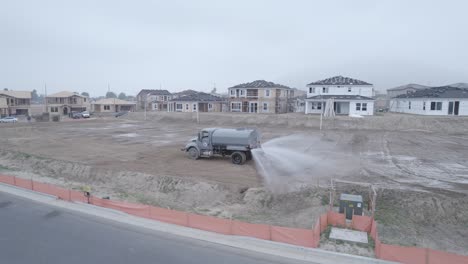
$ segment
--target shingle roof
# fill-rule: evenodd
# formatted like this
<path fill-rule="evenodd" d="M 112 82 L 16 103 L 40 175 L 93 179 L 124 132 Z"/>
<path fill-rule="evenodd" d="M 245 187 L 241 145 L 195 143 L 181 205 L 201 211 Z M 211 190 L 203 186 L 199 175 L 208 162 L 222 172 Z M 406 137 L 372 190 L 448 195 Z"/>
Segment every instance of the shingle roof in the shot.
<path fill-rule="evenodd" d="M 372 98 L 363 96 L 355 95 L 317 95 L 319 96 L 315 96 L 307 98 L 308 99 L 320 99 L 325 100 L 333 98 L 333 99 L 342 100 L 375 100 Z"/>
<path fill-rule="evenodd" d="M 6 98 L 0 98 L 0 109 L 3 108 L 8 108 L 8 107 L 7 103 Z"/>
<path fill-rule="evenodd" d="M 444 86 L 440 87 L 436 87 L 420 90 L 418 90 L 412 93 L 399 95 L 395 98 L 468 98 L 468 89 L 464 88 L 460 88 L 448 86 Z"/>
<path fill-rule="evenodd" d="M 115 98 L 107 98 L 105 99 L 101 99 L 93 103 L 93 104 L 106 105 L 135 105 L 136 103 L 137 102 L 133 102 L 122 100 Z"/>
<path fill-rule="evenodd" d="M 373 85 L 364 81 L 347 77 L 339 76 L 335 76 L 330 78 L 310 83 L 307 85 Z"/>
<path fill-rule="evenodd" d="M 0 91 L 0 95 L 3 95 L 1 94 L 8 96 L 23 99 L 31 99 L 32 95 L 32 92 L 28 91 L 15 91 L 7 90 L 9 91 L 1 90 Z"/>
<path fill-rule="evenodd" d="M 205 93 L 201 92 L 197 92 L 199 93 L 191 94 L 187 95 L 176 98 L 171 100 L 172 101 L 188 101 L 207 102 L 220 101 L 224 101 L 225 99 L 220 97 Z"/>
<path fill-rule="evenodd" d="M 86 97 L 76 93 L 67 91 L 64 91 L 56 93 L 48 95 L 46 96 L 49 98 L 64 98 L 73 96 Z"/>
<path fill-rule="evenodd" d="M 229 88 L 281 88 L 290 89 L 290 87 L 283 85 L 270 82 L 263 80 L 257 80 L 255 81 L 236 85 Z"/>
<path fill-rule="evenodd" d="M 168 90 L 156 89 L 142 89 L 138 94 L 138 95 L 143 94 L 160 95 L 171 95 L 171 94 Z"/>
<path fill-rule="evenodd" d="M 429 88 L 429 86 L 427 86 L 416 84 L 406 84 L 408 85 L 404 85 L 393 88 L 387 89 L 387 91 L 399 91 L 407 89 L 413 89 L 417 90 Z"/>

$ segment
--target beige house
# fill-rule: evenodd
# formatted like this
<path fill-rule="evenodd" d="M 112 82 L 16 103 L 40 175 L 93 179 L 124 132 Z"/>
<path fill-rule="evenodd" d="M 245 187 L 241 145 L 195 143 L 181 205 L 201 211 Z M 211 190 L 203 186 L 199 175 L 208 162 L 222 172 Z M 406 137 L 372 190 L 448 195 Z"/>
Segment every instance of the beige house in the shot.
<path fill-rule="evenodd" d="M 227 102 L 224 98 L 201 92 L 197 92 L 192 94 L 179 97 L 171 100 L 168 105 L 168 112 L 220 112 L 224 111 L 227 107 Z"/>
<path fill-rule="evenodd" d="M 89 111 L 90 109 L 90 105 L 89 98 L 85 96 L 79 95 L 81 94 L 66 91 L 62 91 L 54 94 L 49 95 L 46 97 L 47 107 L 47 112 L 53 114 L 57 114 L 68 115 L 72 112 L 76 112 Z"/>
<path fill-rule="evenodd" d="M 169 101 L 173 98 L 172 94 L 169 91 L 165 90 L 143 89 L 137 94 L 136 99 L 137 100 L 139 109 L 144 110 L 146 105 L 147 111 L 168 111 L 168 105 Z"/>
<path fill-rule="evenodd" d="M 292 89 L 286 86 L 262 80 L 258 80 L 248 83 L 241 84 L 228 88 L 229 104 L 229 108 L 231 112 L 263 113 L 284 113 L 288 112 L 288 103 L 294 95 L 294 93 Z"/>
<path fill-rule="evenodd" d="M 6 102 L 8 108 L 6 112 L 6 115 L 28 115 L 30 114 L 31 102 L 31 95 L 32 93 L 28 91 L 0 91 L 0 98 L 5 98 Z"/>
<path fill-rule="evenodd" d="M 136 102 L 133 102 L 122 100 L 115 98 L 105 98 L 107 99 L 102 99 L 92 103 L 92 111 L 94 112 L 101 113 L 112 112 L 131 111 L 135 111 L 136 106 Z"/>
<path fill-rule="evenodd" d="M 3 117 L 7 115 L 8 114 L 8 110 L 7 99 L 5 98 L 0 97 L 0 117 Z"/>

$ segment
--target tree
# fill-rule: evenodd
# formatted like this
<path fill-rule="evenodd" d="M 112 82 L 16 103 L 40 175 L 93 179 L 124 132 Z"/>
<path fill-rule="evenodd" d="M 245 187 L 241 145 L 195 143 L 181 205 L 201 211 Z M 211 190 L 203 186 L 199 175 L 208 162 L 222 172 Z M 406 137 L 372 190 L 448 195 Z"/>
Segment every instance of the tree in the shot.
<path fill-rule="evenodd" d="M 31 94 L 31 99 L 33 102 L 37 102 L 39 101 L 39 97 L 36 89 L 34 89 Z"/>
<path fill-rule="evenodd" d="M 127 99 L 127 97 L 125 93 L 121 92 L 118 96 L 118 99 L 125 100 Z"/>
<path fill-rule="evenodd" d="M 82 92 L 81 95 L 84 96 L 89 97 L 89 93 L 87 92 Z"/>
<path fill-rule="evenodd" d="M 217 90 L 216 87 L 214 87 L 211 92 L 212 94 L 216 94 Z"/>
<path fill-rule="evenodd" d="M 4 88 L 4 91 L 8 91 L 8 88 Z"/>
<path fill-rule="evenodd" d="M 113 92 L 110 91 L 106 93 L 106 98 L 117 98 L 116 94 Z"/>

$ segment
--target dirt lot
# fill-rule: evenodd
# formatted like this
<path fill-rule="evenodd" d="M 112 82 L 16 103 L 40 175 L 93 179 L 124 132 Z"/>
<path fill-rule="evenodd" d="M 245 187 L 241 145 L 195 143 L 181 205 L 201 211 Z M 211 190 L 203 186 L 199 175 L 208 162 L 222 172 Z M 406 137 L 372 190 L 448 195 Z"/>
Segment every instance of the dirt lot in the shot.
<path fill-rule="evenodd" d="M 325 121 L 323 131 L 318 131 L 319 119 L 315 116 L 293 115 L 262 115 L 202 114 L 198 125 L 193 114 L 151 113 L 145 122 L 141 113 L 134 113 L 123 118 L 99 117 L 92 120 L 68 121 L 57 123 L 36 123 L 0 124 L 0 172 L 8 173 L 74 188 L 89 184 L 95 193 L 117 199 L 142 202 L 182 210 L 254 222 L 296 227 L 311 228 L 318 215 L 326 210 L 329 180 L 333 178 L 354 182 L 369 182 L 378 187 L 377 216 L 382 242 L 421 246 L 468 254 L 468 134 L 468 118 L 419 117 L 403 115 L 389 115 L 358 119 L 343 117 Z M 243 166 L 232 165 L 228 159 L 192 160 L 186 158 L 180 148 L 201 128 L 214 126 L 233 127 L 244 126 L 257 127 L 261 132 L 266 152 L 270 151 L 280 162 L 271 165 L 267 171 L 259 171 L 259 165 L 252 161 Z M 338 185 L 339 192 L 366 192 L 349 184 Z"/>

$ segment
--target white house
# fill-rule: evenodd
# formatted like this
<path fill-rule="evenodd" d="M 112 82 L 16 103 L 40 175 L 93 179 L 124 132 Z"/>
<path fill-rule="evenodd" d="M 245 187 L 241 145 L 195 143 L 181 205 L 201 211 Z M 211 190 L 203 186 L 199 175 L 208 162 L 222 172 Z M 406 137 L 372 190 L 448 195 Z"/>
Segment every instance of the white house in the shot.
<path fill-rule="evenodd" d="M 468 115 L 468 89 L 448 86 L 441 87 L 435 87 L 416 91 L 412 93 L 400 95 L 390 101 L 390 111 L 393 112 L 413 114 L 424 115 L 448 115 L 452 116 L 463 115 Z"/>
<path fill-rule="evenodd" d="M 371 98 L 374 96 L 374 88 L 372 84 L 359 80 L 341 76 L 337 76 L 327 79 L 314 82 L 308 84 L 307 98 L 305 100 L 305 114 L 320 114 L 324 110 L 327 100 L 332 99 L 334 100 L 334 106 L 333 108 L 336 114 L 347 115 L 373 115 L 374 111 L 374 99 Z"/>

